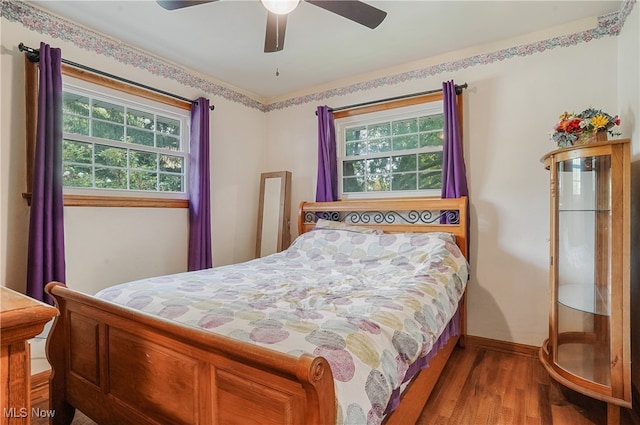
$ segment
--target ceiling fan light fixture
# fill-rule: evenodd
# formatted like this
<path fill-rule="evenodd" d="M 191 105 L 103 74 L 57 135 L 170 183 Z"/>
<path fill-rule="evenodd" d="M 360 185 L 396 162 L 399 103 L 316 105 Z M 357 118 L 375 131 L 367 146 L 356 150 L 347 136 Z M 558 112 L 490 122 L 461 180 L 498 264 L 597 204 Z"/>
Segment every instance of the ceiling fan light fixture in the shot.
<path fill-rule="evenodd" d="M 279 15 L 285 15 L 293 11 L 299 4 L 300 0 L 260 0 L 264 7 L 270 12 Z"/>

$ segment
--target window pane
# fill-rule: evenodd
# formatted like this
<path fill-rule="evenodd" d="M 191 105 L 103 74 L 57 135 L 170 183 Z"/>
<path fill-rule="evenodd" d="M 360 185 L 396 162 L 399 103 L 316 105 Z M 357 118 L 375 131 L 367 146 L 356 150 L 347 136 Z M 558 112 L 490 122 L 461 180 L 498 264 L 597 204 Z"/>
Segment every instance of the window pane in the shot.
<path fill-rule="evenodd" d="M 357 127 L 347 128 L 345 131 L 345 139 L 348 143 L 348 141 L 361 140 L 366 139 L 367 135 L 367 131 L 365 126 L 359 126 L 361 127 Z"/>
<path fill-rule="evenodd" d="M 95 179 L 96 187 L 100 188 L 123 189 L 127 189 L 127 174 L 126 169 L 110 168 L 96 168 L 95 175 Z"/>
<path fill-rule="evenodd" d="M 360 177 L 348 177 L 343 179 L 343 192 L 365 192 L 364 178 Z"/>
<path fill-rule="evenodd" d="M 157 191 L 157 173 L 153 172 L 135 171 L 130 171 L 130 189 L 132 190 Z"/>
<path fill-rule="evenodd" d="M 80 163 L 84 163 L 91 164 L 93 156 L 93 148 L 92 144 L 88 143 L 81 142 L 68 140 L 64 139 L 63 142 L 63 162 Z"/>
<path fill-rule="evenodd" d="M 442 152 L 434 152 L 430 153 L 419 154 L 418 159 L 418 170 L 433 170 L 437 169 L 440 170 L 442 165 Z"/>
<path fill-rule="evenodd" d="M 437 115 L 425 116 L 419 118 L 419 127 L 420 131 L 438 130 L 443 129 L 444 125 L 444 118 L 442 113 Z"/>
<path fill-rule="evenodd" d="M 437 171 L 431 171 L 427 172 L 419 173 L 419 189 L 441 189 L 442 185 L 442 174 L 441 169 Z"/>
<path fill-rule="evenodd" d="M 387 152 L 391 150 L 391 139 L 387 138 L 383 139 L 373 139 L 369 141 L 369 153 L 374 153 Z"/>
<path fill-rule="evenodd" d="M 417 155 L 410 155 L 396 156 L 392 157 L 392 171 L 397 172 L 415 172 L 417 168 Z"/>
<path fill-rule="evenodd" d="M 160 173 L 160 183 L 159 190 L 162 191 L 180 192 L 184 191 L 183 177 L 179 175 L 174 175 Z"/>
<path fill-rule="evenodd" d="M 418 142 L 419 138 L 417 134 L 412 135 L 396 137 L 393 138 L 393 150 L 402 150 L 413 149 L 418 148 Z"/>
<path fill-rule="evenodd" d="M 392 181 L 392 186 L 391 190 L 416 190 L 417 186 L 416 182 L 417 178 L 415 173 L 407 173 L 403 174 L 393 174 Z"/>
<path fill-rule="evenodd" d="M 367 170 L 369 175 L 389 173 L 390 158 L 386 157 L 384 158 L 378 158 L 367 160 Z"/>
<path fill-rule="evenodd" d="M 157 116 L 157 132 L 169 135 L 179 136 L 181 135 L 180 128 L 180 121 L 166 117 Z"/>
<path fill-rule="evenodd" d="M 415 133 L 418 131 L 417 118 L 409 118 L 411 119 L 402 120 L 393 122 L 393 135 L 400 135 L 404 134 Z"/>
<path fill-rule="evenodd" d="M 383 123 L 379 124 L 371 125 L 368 127 L 367 136 L 369 138 L 380 138 L 388 136 L 391 134 L 391 128 L 390 123 Z"/>
<path fill-rule="evenodd" d="M 365 173 L 365 160 L 360 160 L 358 161 L 343 161 L 343 176 L 363 176 Z"/>
<path fill-rule="evenodd" d="M 145 152 L 130 150 L 129 155 L 130 164 L 130 168 L 134 169 L 157 170 L 157 164 L 158 154 L 150 152 Z"/>
<path fill-rule="evenodd" d="M 96 164 L 111 166 L 122 167 L 127 167 L 127 153 L 126 149 L 118 148 L 102 145 L 96 145 L 95 160 Z"/>
<path fill-rule="evenodd" d="M 346 156 L 354 156 L 366 154 L 366 143 L 364 142 L 357 141 L 355 142 L 347 142 L 345 148 L 346 146 Z"/>
<path fill-rule="evenodd" d="M 443 146 L 443 140 L 444 134 L 440 131 L 436 132 L 424 133 L 420 134 L 420 147 L 429 146 Z"/>
<path fill-rule="evenodd" d="M 154 133 L 149 131 L 138 129 L 133 128 L 129 127 L 127 130 L 127 141 L 130 143 L 147 146 L 154 146 Z"/>
<path fill-rule="evenodd" d="M 183 171 L 183 158 L 181 157 L 166 155 L 160 155 L 160 167 L 159 167 L 161 171 L 167 171 L 171 172 L 180 173 Z"/>
<path fill-rule="evenodd" d="M 118 105 L 113 104 L 105 101 L 99 100 L 94 99 L 92 107 L 92 117 L 99 119 L 116 123 L 123 124 L 124 122 L 124 106 Z"/>
<path fill-rule="evenodd" d="M 117 141 L 124 141 L 124 127 L 123 125 L 104 122 L 98 121 L 92 121 L 92 135 L 95 137 Z"/>
<path fill-rule="evenodd" d="M 65 132 L 83 135 L 89 135 L 89 119 L 81 117 L 67 115 L 63 115 L 63 132 Z"/>
<path fill-rule="evenodd" d="M 156 147 L 176 151 L 180 150 L 180 139 L 176 137 L 160 134 L 156 134 Z"/>
<path fill-rule="evenodd" d="M 385 191 L 390 191 L 390 175 L 371 175 L 367 177 L 367 191 L 378 191 L 376 192 Z"/>
<path fill-rule="evenodd" d="M 78 187 L 93 187 L 92 178 L 92 170 L 91 166 L 87 166 L 71 164 L 63 164 L 63 186 Z"/>
<path fill-rule="evenodd" d="M 63 114 L 68 114 L 79 115 L 85 117 L 89 117 L 89 98 L 81 95 L 72 93 L 64 92 L 63 95 Z"/>
<path fill-rule="evenodd" d="M 146 129 L 150 130 L 154 130 L 154 114 L 146 112 L 134 110 L 135 109 L 128 109 L 127 114 L 127 125 Z"/>

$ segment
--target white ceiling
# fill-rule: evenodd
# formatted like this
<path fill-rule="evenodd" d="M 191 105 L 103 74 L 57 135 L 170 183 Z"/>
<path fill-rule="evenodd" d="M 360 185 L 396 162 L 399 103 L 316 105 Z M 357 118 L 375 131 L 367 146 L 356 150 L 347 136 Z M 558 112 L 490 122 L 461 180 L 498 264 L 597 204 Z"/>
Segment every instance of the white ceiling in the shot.
<path fill-rule="evenodd" d="M 616 11 L 621 7 L 621 0 L 591 1 L 433 1 L 369 0 L 365 2 L 388 12 L 387 17 L 378 28 L 372 30 L 303 1 L 288 17 L 284 49 L 281 53 L 263 53 L 264 37 L 267 13 L 258 0 L 223 0 L 172 11 L 165 10 L 154 1 L 63 1 L 41 0 L 31 2 L 42 8 L 129 44 L 212 77 L 222 82 L 265 99 L 271 99 L 321 84 L 391 67 L 480 44 L 493 42 Z"/>

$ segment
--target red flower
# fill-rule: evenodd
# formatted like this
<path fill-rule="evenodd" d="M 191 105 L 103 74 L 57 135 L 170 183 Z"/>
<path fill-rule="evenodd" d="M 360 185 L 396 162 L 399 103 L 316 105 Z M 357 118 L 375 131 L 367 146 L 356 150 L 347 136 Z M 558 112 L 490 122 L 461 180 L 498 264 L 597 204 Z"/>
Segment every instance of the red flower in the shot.
<path fill-rule="evenodd" d="M 561 121 L 558 125 L 556 129 L 558 131 L 563 131 L 569 133 L 575 132 L 580 130 L 580 122 L 583 120 L 576 118 L 572 118 L 574 119 L 566 119 Z"/>

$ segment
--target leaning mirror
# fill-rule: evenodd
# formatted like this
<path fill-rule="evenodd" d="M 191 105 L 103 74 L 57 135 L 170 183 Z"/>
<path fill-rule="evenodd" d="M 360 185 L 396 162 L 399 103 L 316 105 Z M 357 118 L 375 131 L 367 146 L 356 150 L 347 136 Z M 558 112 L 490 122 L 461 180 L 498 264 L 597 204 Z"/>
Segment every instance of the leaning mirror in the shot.
<path fill-rule="evenodd" d="M 256 247 L 256 257 L 261 257 L 281 251 L 289 246 L 290 240 L 290 207 L 291 173 L 287 171 L 262 173 L 260 180 L 260 192 L 258 214 L 257 236 Z"/>

